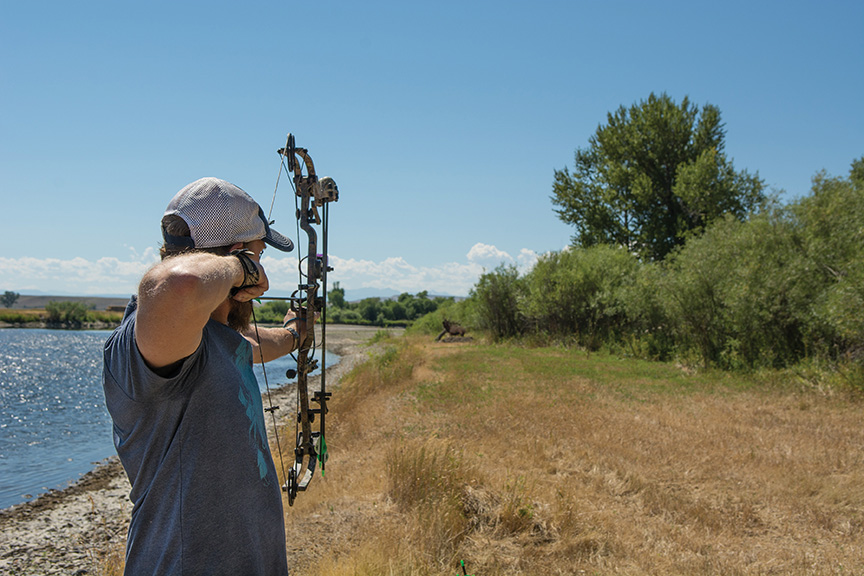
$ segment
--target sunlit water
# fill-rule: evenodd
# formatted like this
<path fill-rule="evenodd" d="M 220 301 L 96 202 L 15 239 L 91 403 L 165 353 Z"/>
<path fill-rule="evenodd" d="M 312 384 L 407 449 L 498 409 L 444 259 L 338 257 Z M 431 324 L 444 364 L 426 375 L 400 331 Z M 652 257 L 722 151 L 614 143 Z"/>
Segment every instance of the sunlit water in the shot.
<path fill-rule="evenodd" d="M 101 383 L 102 347 L 110 332 L 31 329 L 1 329 L 0 334 L 0 508 L 5 508 L 55 488 L 63 488 L 93 468 L 94 464 L 114 454 L 110 417 L 105 406 Z M 296 365 L 290 356 L 267 364 L 266 373 L 270 388 L 274 389 L 288 382 L 284 372 Z M 261 367 L 256 365 L 255 369 L 262 393 L 265 389 Z M 337 355 L 327 354 L 327 366 L 335 365 L 340 359 Z"/>

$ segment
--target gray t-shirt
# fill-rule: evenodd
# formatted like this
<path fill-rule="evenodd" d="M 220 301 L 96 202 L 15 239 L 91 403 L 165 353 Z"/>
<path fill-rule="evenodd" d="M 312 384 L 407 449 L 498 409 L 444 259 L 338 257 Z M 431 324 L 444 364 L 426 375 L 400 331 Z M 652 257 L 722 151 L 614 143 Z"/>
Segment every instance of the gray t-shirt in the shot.
<path fill-rule="evenodd" d="M 172 377 L 162 378 L 147 367 L 133 338 L 137 303 L 132 299 L 122 323 L 107 340 L 104 350 L 103 385 L 107 406 L 113 420 L 114 444 L 132 487 L 130 494 L 133 506 L 126 553 L 126 574 L 193 575 L 284 575 L 288 574 L 281 490 L 267 442 L 261 396 L 252 367 L 252 346 L 236 331 L 211 319 L 205 327 L 201 344 Z"/>

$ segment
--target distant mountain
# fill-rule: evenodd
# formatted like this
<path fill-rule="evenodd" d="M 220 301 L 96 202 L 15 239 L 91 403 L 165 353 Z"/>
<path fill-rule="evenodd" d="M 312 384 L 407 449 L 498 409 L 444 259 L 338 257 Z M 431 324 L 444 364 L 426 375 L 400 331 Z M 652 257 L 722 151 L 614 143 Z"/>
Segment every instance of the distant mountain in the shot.
<path fill-rule="evenodd" d="M 366 289 L 346 289 L 345 294 L 345 300 L 349 302 L 356 302 L 368 298 L 393 299 L 397 298 L 403 292 L 398 292 L 394 290 L 384 289 L 364 288 Z M 464 300 L 465 296 L 456 296 L 445 294 L 433 294 L 429 293 L 427 297 L 432 298 L 440 296 L 450 298 L 454 298 L 458 301 Z M 418 292 L 408 292 L 415 296 Z"/>
<path fill-rule="evenodd" d="M 359 301 L 368 298 L 376 298 L 386 299 L 398 296 L 401 293 L 394 290 L 388 289 L 363 288 L 361 289 L 345 289 L 345 300 L 349 302 Z"/>

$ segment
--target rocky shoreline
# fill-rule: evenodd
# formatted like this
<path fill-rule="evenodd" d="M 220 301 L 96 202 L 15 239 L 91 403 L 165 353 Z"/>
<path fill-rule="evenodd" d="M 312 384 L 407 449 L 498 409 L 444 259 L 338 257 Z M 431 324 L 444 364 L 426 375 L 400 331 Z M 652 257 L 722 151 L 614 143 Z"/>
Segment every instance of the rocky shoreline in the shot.
<path fill-rule="evenodd" d="M 100 568 L 112 555 L 122 554 L 132 506 L 128 496 L 130 486 L 121 465 L 115 456 L 100 463 L 76 483 L 62 490 L 52 490 L 32 500 L 0 511 L 0 573 L 22 575 L 95 575 L 100 573 Z M 366 357 L 365 343 L 380 329 L 372 327 L 333 325 L 327 327 L 327 348 L 342 357 L 338 364 L 327 369 L 327 388 L 337 387 L 342 377 Z M 290 406 L 293 402 L 293 387 L 287 386 L 271 393 L 273 405 Z M 294 417 L 292 410 L 282 410 L 282 418 Z"/>

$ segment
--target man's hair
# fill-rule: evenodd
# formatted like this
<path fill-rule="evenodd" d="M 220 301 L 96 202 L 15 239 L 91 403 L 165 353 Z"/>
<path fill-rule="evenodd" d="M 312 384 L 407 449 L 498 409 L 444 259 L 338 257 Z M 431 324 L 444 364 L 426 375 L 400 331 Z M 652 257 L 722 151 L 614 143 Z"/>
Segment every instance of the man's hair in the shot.
<path fill-rule="evenodd" d="M 231 245 L 209 248 L 190 248 L 186 246 L 180 246 L 169 244 L 165 241 L 160 249 L 160 256 L 163 260 L 169 257 L 188 252 L 205 252 L 220 255 L 227 255 L 230 251 Z M 183 218 L 177 215 L 165 215 L 162 220 L 162 226 L 169 235 L 179 237 L 191 237 L 191 232 L 189 226 Z"/>

